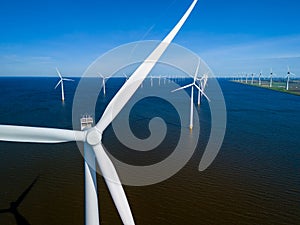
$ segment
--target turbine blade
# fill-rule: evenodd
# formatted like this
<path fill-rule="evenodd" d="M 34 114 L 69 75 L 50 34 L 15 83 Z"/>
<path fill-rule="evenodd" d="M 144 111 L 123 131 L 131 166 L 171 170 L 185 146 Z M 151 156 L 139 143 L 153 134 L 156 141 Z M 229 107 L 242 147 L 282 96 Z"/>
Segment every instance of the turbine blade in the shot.
<path fill-rule="evenodd" d="M 104 80 L 104 76 L 99 72 L 98 73 Z"/>
<path fill-rule="evenodd" d="M 106 128 L 119 113 L 122 109 L 139 87 L 146 77 L 151 71 L 155 65 L 177 34 L 189 16 L 198 0 L 194 0 L 193 2 L 180 20 L 171 31 L 146 59 L 134 72 L 127 81 L 120 89 L 108 105 L 101 118 L 96 126 L 99 131 L 103 132 Z"/>
<path fill-rule="evenodd" d="M 189 84 L 184 86 L 171 91 L 171 92 L 175 92 L 189 87 L 193 86 L 193 83 Z"/>
<path fill-rule="evenodd" d="M 85 132 L 81 131 L 68 130 L 62 129 L 48 128 L 32 127 L 18 126 L 4 125 L 0 125 L 0 141 L 20 142 L 37 143 L 58 143 L 74 141 L 85 141 Z"/>
<path fill-rule="evenodd" d="M 194 81 L 196 81 L 199 69 L 200 63 L 200 59 L 199 57 L 197 66 L 194 76 Z"/>
<path fill-rule="evenodd" d="M 61 80 L 68 81 L 75 81 L 73 79 L 65 78 L 64 78 Z"/>
<path fill-rule="evenodd" d="M 210 100 L 206 94 L 205 94 L 201 88 L 196 85 L 194 85 L 205 97 L 210 103 Z"/>
<path fill-rule="evenodd" d="M 17 208 L 20 204 L 21 204 L 24 199 L 30 191 L 37 181 L 39 177 L 38 175 L 33 181 L 27 188 L 19 197 L 15 202 Z"/>
<path fill-rule="evenodd" d="M 62 78 L 56 85 L 54 89 L 56 89 L 62 81 Z"/>
<path fill-rule="evenodd" d="M 115 205 L 122 220 L 124 225 L 135 225 L 133 217 L 128 201 L 121 183 L 116 170 L 112 162 L 106 153 L 102 144 L 97 144 L 99 145 L 93 146 L 93 147 L 98 164 L 106 183 L 111 195 Z"/>
<path fill-rule="evenodd" d="M 59 70 L 58 69 L 57 67 L 56 69 L 57 73 L 62 80 L 62 76 Z"/>

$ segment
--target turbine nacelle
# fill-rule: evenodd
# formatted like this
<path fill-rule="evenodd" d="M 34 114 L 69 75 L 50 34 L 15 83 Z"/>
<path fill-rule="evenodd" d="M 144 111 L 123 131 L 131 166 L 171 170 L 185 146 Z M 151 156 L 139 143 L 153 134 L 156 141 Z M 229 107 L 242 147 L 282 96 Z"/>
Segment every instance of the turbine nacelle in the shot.
<path fill-rule="evenodd" d="M 102 132 L 101 132 L 97 129 L 94 127 L 91 128 L 86 131 L 86 142 L 92 146 L 96 146 L 96 145 L 101 143 L 102 137 Z"/>

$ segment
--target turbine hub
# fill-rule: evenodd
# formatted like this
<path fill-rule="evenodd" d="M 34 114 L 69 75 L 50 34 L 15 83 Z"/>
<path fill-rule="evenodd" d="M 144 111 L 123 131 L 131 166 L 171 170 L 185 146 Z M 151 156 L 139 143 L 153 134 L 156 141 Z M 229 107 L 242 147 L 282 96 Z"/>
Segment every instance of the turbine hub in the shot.
<path fill-rule="evenodd" d="M 89 130 L 88 129 L 86 139 L 87 143 L 91 145 L 92 146 L 94 146 L 100 143 L 101 142 L 102 136 L 100 132 L 94 128 L 93 128 Z"/>

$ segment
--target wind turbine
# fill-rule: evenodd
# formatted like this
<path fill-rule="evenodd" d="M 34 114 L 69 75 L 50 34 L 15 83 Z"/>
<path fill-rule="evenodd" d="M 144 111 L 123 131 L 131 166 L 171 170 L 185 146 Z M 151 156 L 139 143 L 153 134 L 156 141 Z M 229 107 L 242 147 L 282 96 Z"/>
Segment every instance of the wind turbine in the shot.
<path fill-rule="evenodd" d="M 196 83 L 197 79 L 197 75 L 199 70 L 200 60 L 199 61 L 196 70 L 195 75 L 194 73 L 193 81 L 192 83 L 179 88 L 172 91 L 173 92 L 187 88 L 191 87 L 191 91 L 190 106 L 190 123 L 189 127 L 191 131 L 193 127 L 193 101 L 194 87 L 196 87 L 200 93 L 201 92 L 209 101 L 209 99 L 201 89 Z"/>
<path fill-rule="evenodd" d="M 102 77 L 102 81 L 103 91 L 104 96 L 106 93 L 105 79 L 109 79 L 111 77 L 105 77 L 99 72 L 98 74 Z"/>
<path fill-rule="evenodd" d="M 102 142 L 102 134 L 127 103 L 146 77 L 151 71 L 170 44 L 189 16 L 198 1 L 194 0 L 180 20 L 170 32 L 145 60 L 134 72 L 130 77 L 123 85 L 110 102 L 96 125 L 92 127 L 82 131 L 51 128 L 31 127 L 4 125 L 0 125 L 0 141 L 40 143 L 61 143 L 75 141 L 79 141 L 84 143 L 84 151 L 91 152 L 91 158 L 96 159 L 121 219 L 124 225 L 135 225 L 134 220 L 124 191 L 116 170 L 112 162 L 106 153 L 105 148 Z M 87 170 L 85 182 L 86 202 L 86 225 L 99 225 L 97 192 L 94 180 L 95 171 Z"/>
<path fill-rule="evenodd" d="M 261 82 L 262 70 L 259 74 L 259 78 L 258 76 L 259 82 L 259 86 L 261 86 Z"/>
<path fill-rule="evenodd" d="M 129 77 L 126 73 L 123 73 L 123 74 L 126 79 L 126 82 L 129 78 Z"/>
<path fill-rule="evenodd" d="M 5 209 L 1 209 L 0 212 L 1 213 L 10 213 L 14 215 L 17 225 L 30 225 L 28 221 L 22 216 L 18 210 L 18 208 L 20 205 L 24 200 L 28 194 L 35 184 L 38 179 L 38 177 L 35 178 L 35 179 L 26 189 L 17 199 L 16 201 L 10 203 L 10 208 Z"/>
<path fill-rule="evenodd" d="M 270 76 L 270 80 L 269 87 L 272 87 L 273 83 L 273 72 L 271 67 Z"/>
<path fill-rule="evenodd" d="M 60 83 L 61 87 L 61 93 L 62 101 L 66 100 L 65 99 L 64 94 L 64 88 L 63 81 L 74 81 L 74 80 L 66 78 L 63 78 L 61 74 L 58 69 L 57 67 L 56 69 L 58 76 L 59 74 L 60 79 L 58 83 L 56 84 L 55 89 L 59 86 Z"/>
<path fill-rule="evenodd" d="M 199 86 L 204 93 L 206 86 L 208 78 L 208 75 L 206 73 L 201 77 L 203 78 L 197 79 L 199 82 Z M 198 91 L 198 102 L 197 100 L 198 106 L 200 106 L 201 100 L 202 95 L 200 91 Z"/>
<path fill-rule="evenodd" d="M 289 89 L 290 75 L 296 75 L 292 73 L 291 74 L 290 69 L 288 65 L 288 70 L 286 78 L 287 78 L 286 85 L 286 90 L 290 90 Z"/>
<path fill-rule="evenodd" d="M 248 74 L 246 73 L 245 77 L 246 75 L 246 85 L 248 82 Z"/>
<path fill-rule="evenodd" d="M 251 76 L 251 83 L 253 86 L 254 80 L 254 73 L 252 73 Z"/>

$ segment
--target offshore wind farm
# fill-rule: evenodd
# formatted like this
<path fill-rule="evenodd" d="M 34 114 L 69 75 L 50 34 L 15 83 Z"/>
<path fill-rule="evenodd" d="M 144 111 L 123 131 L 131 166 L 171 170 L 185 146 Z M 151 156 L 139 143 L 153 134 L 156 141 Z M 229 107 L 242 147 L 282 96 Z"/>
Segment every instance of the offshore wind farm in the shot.
<path fill-rule="evenodd" d="M 288 65 L 287 67 L 287 71 L 286 75 L 282 76 L 279 76 L 274 73 L 272 69 L 270 69 L 270 74 L 267 76 L 262 76 L 262 75 L 261 71 L 258 76 L 255 77 L 253 73 L 252 74 L 252 78 L 250 82 L 248 80 L 248 74 L 236 76 L 231 78 L 232 81 L 248 85 L 250 85 L 258 87 L 265 88 L 276 91 L 292 94 L 296 95 L 300 95 L 300 77 L 290 71 L 290 67 Z"/>
<path fill-rule="evenodd" d="M 214 163 L 204 172 L 198 172 L 199 161 L 208 142 L 211 119 L 209 104 L 206 98 L 202 98 L 200 109 L 197 105 L 197 94 L 194 95 L 195 115 L 199 116 L 200 126 L 200 138 L 194 155 L 185 167 L 177 174 L 165 181 L 148 186 L 124 186 L 135 220 L 136 224 L 199 224 L 199 219 L 205 224 L 213 223 L 222 224 L 240 223 L 244 224 L 295 223 L 299 222 L 299 193 L 298 189 L 299 173 L 296 173 L 300 164 L 298 154 L 300 125 L 298 117 L 300 112 L 299 97 L 261 88 L 253 91 L 253 87 L 234 83 L 221 78 L 219 82 L 224 93 L 228 114 L 226 135 L 218 156 Z M 16 200 L 29 186 L 39 174 L 39 178 L 17 209 L 29 224 L 84 224 L 84 168 L 83 159 L 75 143 L 55 144 L 38 144 L 1 142 L 1 179 L 6 181 L 0 185 L 1 195 L 0 212 L 8 208 L 10 203 Z M 63 104 L 60 99 L 60 93 L 52 90 L 57 78 L 5 77 L 1 79 L 1 124 L 9 124 L 54 127 L 66 129 L 72 129 L 72 104 L 76 87 L 79 81 L 75 76 L 65 93 L 66 99 Z M 145 156 L 132 152 L 119 141 L 111 126 L 103 138 L 106 146 L 110 146 L 109 153 L 127 162 L 148 164 L 166 157 L 173 149 L 174 141 L 178 139 L 178 115 L 171 106 L 156 98 L 147 98 L 134 107 L 130 121 L 133 131 L 141 138 L 147 135 L 144 130 L 148 120 L 157 114 L 167 122 L 168 132 L 165 142 Z M 97 174 L 100 216 L 101 224 L 122 224 L 108 192 L 103 178 Z M 120 77 L 107 79 L 105 96 L 100 93 L 96 111 L 101 112 L 126 79 Z M 152 88 L 149 79 L 139 91 L 149 90 L 155 92 L 168 87 L 169 83 L 158 85 L 158 80 L 153 79 L 154 83 Z M 0 213 L 0 218 L 1 224 L 16 224 L 12 213 Z M 186 109 L 187 120 L 184 129 L 189 132 L 189 99 L 179 99 Z M 181 80 L 180 86 L 188 85 L 193 79 Z M 171 97 L 177 98 L 174 94 L 181 96 L 180 92 L 171 93 L 173 86 L 169 87 Z M 18 92 L 7 92 L 13 88 Z M 209 78 L 206 89 L 210 88 Z M 93 80 L 103 82 L 98 77 Z M 194 129 L 198 127 L 195 121 Z M 186 94 L 190 95 L 188 88 Z M 19 99 L 23 99 L 21 105 Z M 22 86 L 17 85 L 22 82 Z"/>
<path fill-rule="evenodd" d="M 0 224 L 17 225 L 57 224 L 88 225 L 122 224 L 126 225 L 239 224 L 300 224 L 300 139 L 300 98 L 299 15 L 297 11 L 300 3 L 285 4 L 268 0 L 246 2 L 185 0 L 115 2 L 97 1 L 77 1 L 72 3 L 54 0 L 45 4 L 36 0 L 18 3 L 13 0 L 2 4 L 0 18 L 3 22 L 0 39 Z"/>

